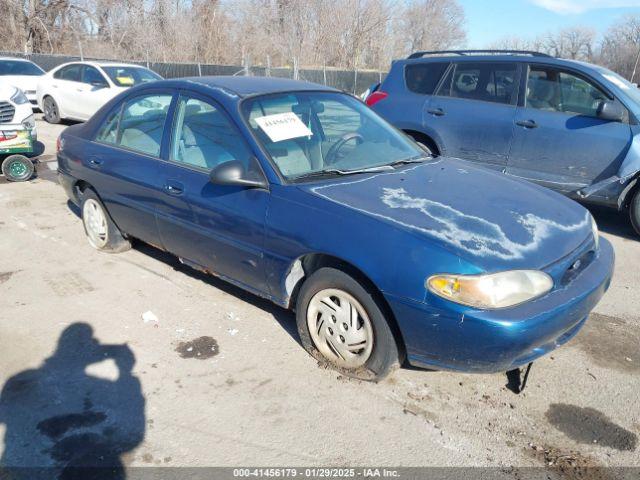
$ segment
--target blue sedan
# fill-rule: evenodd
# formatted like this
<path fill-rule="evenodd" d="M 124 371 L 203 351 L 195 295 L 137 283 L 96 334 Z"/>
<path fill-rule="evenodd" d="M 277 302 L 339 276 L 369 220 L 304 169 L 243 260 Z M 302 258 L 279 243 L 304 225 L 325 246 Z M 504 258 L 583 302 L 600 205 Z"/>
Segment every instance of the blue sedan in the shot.
<path fill-rule="evenodd" d="M 308 83 L 268 78 L 207 77 L 158 82 L 133 88 L 113 99 L 87 123 L 66 128 L 58 141 L 59 180 L 71 200 L 79 206 L 89 243 L 99 251 L 122 252 L 134 238 L 172 253 L 188 266 L 211 273 L 295 312 L 302 345 L 315 357 L 349 375 L 368 380 L 381 379 L 406 359 L 414 366 L 470 372 L 503 372 L 528 363 L 571 339 L 579 330 L 610 284 L 614 261 L 612 246 L 598 235 L 596 224 L 585 208 L 555 192 L 454 159 L 434 158 L 355 98 L 332 89 Z"/>

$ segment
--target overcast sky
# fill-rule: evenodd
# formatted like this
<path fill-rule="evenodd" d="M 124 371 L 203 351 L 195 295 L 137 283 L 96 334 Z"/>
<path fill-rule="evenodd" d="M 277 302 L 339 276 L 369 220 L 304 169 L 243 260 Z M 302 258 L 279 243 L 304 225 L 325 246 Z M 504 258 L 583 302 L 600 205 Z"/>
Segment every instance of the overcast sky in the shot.
<path fill-rule="evenodd" d="M 592 27 L 601 32 L 622 15 L 629 13 L 640 14 L 640 0 L 459 0 L 465 9 L 467 21 L 469 49 L 486 47 L 492 42 L 506 36 L 514 36 L 533 37 L 564 26 L 583 25 Z"/>

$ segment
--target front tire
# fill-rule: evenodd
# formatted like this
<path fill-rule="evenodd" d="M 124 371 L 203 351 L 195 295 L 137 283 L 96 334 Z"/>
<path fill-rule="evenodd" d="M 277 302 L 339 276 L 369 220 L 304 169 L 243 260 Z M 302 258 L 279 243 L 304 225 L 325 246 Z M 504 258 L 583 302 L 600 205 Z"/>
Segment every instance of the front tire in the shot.
<path fill-rule="evenodd" d="M 29 180 L 33 176 L 35 169 L 32 161 L 28 158 L 22 155 L 11 155 L 2 162 L 2 172 L 7 179 L 8 180 L 14 182 L 20 182 Z"/>
<path fill-rule="evenodd" d="M 131 248 L 131 243 L 122 234 L 110 217 L 106 209 L 95 192 L 90 189 L 83 191 L 81 208 L 82 214 L 82 219 L 86 235 L 90 245 L 97 250 L 110 253 L 119 253 L 127 250 Z"/>
<path fill-rule="evenodd" d="M 321 268 L 310 276 L 304 283 L 299 293 L 296 305 L 296 318 L 298 330 L 303 347 L 315 358 L 348 376 L 367 381 L 379 381 L 400 365 L 400 354 L 393 334 L 374 293 L 369 291 L 353 278 L 342 271 L 332 268 Z"/>
<path fill-rule="evenodd" d="M 44 119 L 49 123 L 53 124 L 57 124 L 61 122 L 60 112 L 59 108 L 55 100 L 50 96 L 46 96 L 43 100 L 43 107 Z"/>
<path fill-rule="evenodd" d="M 640 188 L 637 188 L 629 207 L 629 211 L 631 223 L 634 229 L 639 236 L 640 234 Z"/>

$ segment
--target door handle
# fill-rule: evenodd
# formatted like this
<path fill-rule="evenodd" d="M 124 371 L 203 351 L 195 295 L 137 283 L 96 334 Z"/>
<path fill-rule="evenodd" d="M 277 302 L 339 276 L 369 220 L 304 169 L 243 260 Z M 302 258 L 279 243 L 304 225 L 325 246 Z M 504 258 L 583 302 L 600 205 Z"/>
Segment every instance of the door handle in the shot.
<path fill-rule="evenodd" d="M 517 120 L 516 125 L 521 126 L 527 129 L 533 129 L 538 127 L 538 124 L 533 120 L 521 120 L 523 121 L 518 121 Z"/>
<path fill-rule="evenodd" d="M 436 109 L 431 109 L 427 110 L 428 113 L 434 116 L 444 116 L 445 114 L 444 110 L 441 108 L 434 108 Z"/>
<path fill-rule="evenodd" d="M 164 190 L 170 195 L 179 196 L 177 195 L 182 195 L 184 191 L 184 189 L 181 185 L 175 184 L 165 184 L 164 186 Z"/>
<path fill-rule="evenodd" d="M 90 167 L 91 166 L 97 167 L 100 166 L 103 162 L 103 160 L 96 157 L 91 157 L 89 160 Z"/>

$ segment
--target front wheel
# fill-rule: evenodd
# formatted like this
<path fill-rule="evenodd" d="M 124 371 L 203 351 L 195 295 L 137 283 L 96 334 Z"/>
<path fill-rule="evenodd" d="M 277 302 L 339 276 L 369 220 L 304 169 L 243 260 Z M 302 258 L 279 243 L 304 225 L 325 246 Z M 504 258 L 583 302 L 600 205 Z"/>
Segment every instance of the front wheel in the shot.
<path fill-rule="evenodd" d="M 57 104 L 55 100 L 50 96 L 46 96 L 43 100 L 43 107 L 44 119 L 49 123 L 53 124 L 57 124 L 61 122 L 60 112 Z"/>
<path fill-rule="evenodd" d="M 86 235 L 91 246 L 100 251 L 112 253 L 117 253 L 125 251 L 131 248 L 131 244 L 122 234 L 110 217 L 104 206 L 94 191 L 89 188 L 82 193 L 82 219 Z"/>
<path fill-rule="evenodd" d="M 640 234 L 640 188 L 638 188 L 635 193 L 631 202 L 629 210 L 631 223 L 634 229 L 639 236 Z"/>
<path fill-rule="evenodd" d="M 310 276 L 304 283 L 299 293 L 296 312 L 298 331 L 304 348 L 315 358 L 330 365 L 337 370 L 346 375 L 363 380 L 379 381 L 400 365 L 399 352 L 394 336 L 375 295 L 346 273 L 333 268 L 321 268 Z"/>

